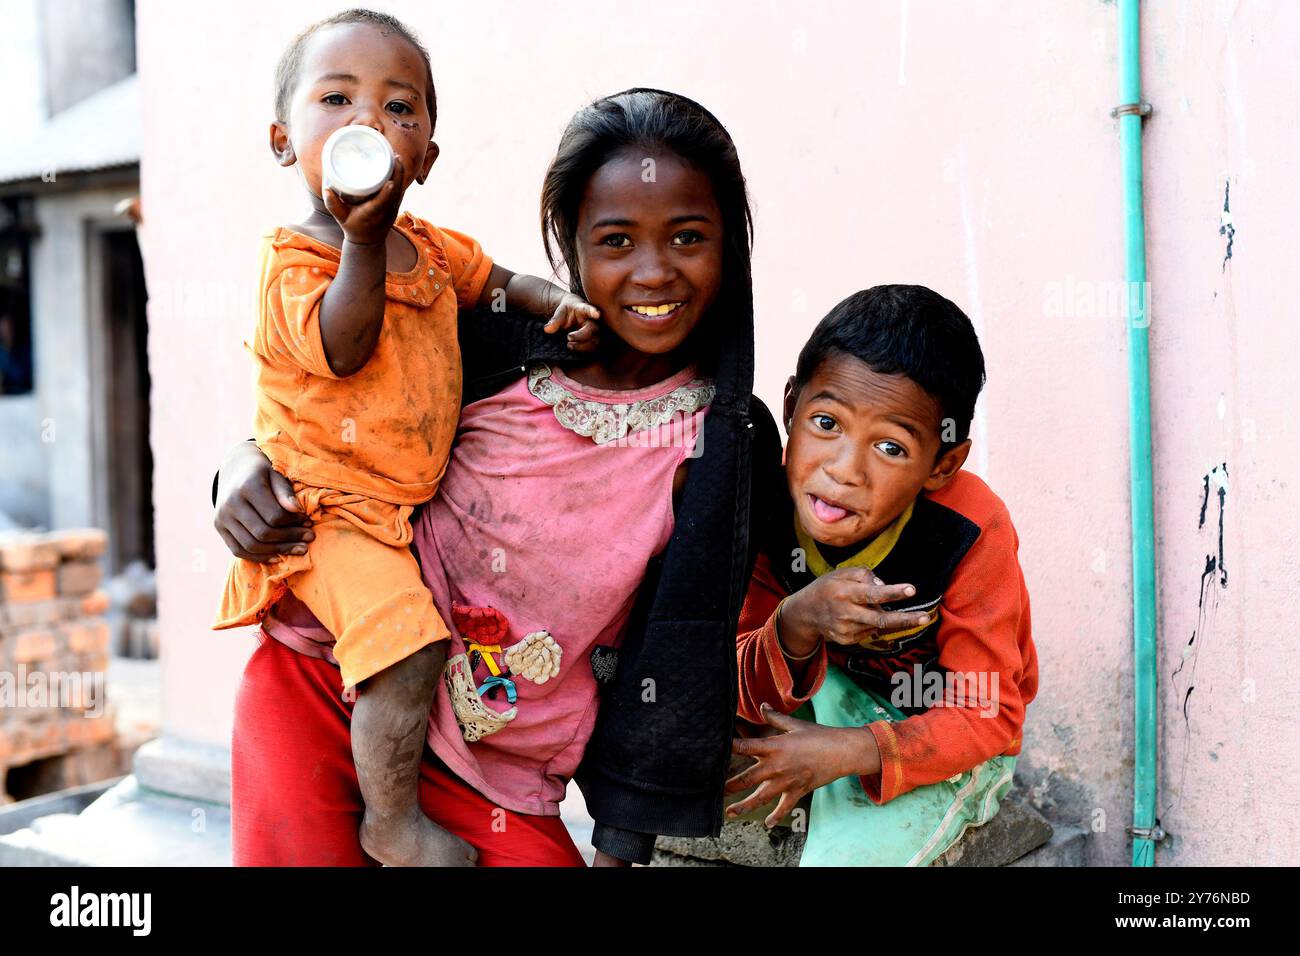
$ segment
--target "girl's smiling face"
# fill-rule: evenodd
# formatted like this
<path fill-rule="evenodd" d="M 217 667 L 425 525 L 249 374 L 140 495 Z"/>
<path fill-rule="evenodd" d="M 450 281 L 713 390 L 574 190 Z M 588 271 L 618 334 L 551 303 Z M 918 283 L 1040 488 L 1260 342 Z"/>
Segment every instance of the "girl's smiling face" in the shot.
<path fill-rule="evenodd" d="M 345 125 L 368 125 L 381 133 L 402 161 L 404 190 L 414 181 L 423 182 L 439 152 L 432 140 L 432 123 L 427 91 L 429 83 L 423 58 L 411 42 L 369 24 L 339 24 L 320 30 L 309 39 L 303 52 L 286 125 L 277 121 L 271 127 L 271 147 L 282 166 L 298 164 L 305 185 L 319 204 L 321 187 L 321 151 L 328 136 Z"/>
<path fill-rule="evenodd" d="M 723 220 L 709 176 L 671 152 L 651 153 L 629 148 L 617 152 L 592 175 L 585 188 L 577 219 L 576 247 L 583 290 L 588 301 L 600 309 L 604 325 L 632 350 L 653 355 L 665 355 L 680 346 L 700 322 L 720 290 L 723 266 Z"/>

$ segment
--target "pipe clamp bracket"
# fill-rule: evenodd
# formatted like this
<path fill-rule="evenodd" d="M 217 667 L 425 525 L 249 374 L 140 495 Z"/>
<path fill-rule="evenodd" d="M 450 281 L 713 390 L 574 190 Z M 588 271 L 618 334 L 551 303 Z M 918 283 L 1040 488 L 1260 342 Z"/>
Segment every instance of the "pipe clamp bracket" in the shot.
<path fill-rule="evenodd" d="M 1117 118 L 1124 115 L 1137 115 L 1144 119 L 1150 116 L 1152 112 L 1152 105 L 1148 102 L 1133 103 L 1126 104 L 1113 108 L 1110 112 L 1111 118 Z"/>
<path fill-rule="evenodd" d="M 1157 818 L 1151 827 L 1136 827 L 1131 825 L 1125 826 L 1125 832 L 1131 836 L 1134 840 L 1148 840 L 1157 843 L 1161 842 L 1166 838 L 1167 834 L 1161 827 L 1160 822 Z"/>

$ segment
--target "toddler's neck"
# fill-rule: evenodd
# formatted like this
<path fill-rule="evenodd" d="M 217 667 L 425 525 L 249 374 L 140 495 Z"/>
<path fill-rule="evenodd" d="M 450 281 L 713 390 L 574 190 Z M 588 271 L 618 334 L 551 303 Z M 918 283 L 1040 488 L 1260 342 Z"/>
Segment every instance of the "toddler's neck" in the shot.
<path fill-rule="evenodd" d="M 302 221 L 289 228 L 336 250 L 343 250 L 344 234 L 336 220 L 327 212 L 315 211 Z M 414 268 L 420 255 L 411 241 L 394 225 L 386 236 L 387 272 L 404 273 Z"/>
<path fill-rule="evenodd" d="M 336 220 L 327 212 L 313 208 L 312 212 L 299 223 L 294 224 L 291 228 L 320 242 L 338 249 L 342 248 L 344 237 L 343 231 Z"/>

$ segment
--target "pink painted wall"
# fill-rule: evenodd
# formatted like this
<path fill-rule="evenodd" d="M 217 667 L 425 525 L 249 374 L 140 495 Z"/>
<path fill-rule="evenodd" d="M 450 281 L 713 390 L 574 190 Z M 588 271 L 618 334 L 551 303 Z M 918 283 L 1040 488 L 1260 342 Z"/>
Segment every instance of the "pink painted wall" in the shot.
<path fill-rule="evenodd" d="M 1033 603 L 1043 691 L 1030 710 L 1020 780 L 1053 818 L 1093 828 L 1092 863 L 1126 863 L 1131 802 L 1132 730 L 1124 317 L 1105 301 L 1123 277 L 1116 121 L 1116 13 L 1111 3 L 948 2 L 639 4 L 499 2 L 464 8 L 405 0 L 384 5 L 421 32 L 433 55 L 439 93 L 441 158 L 428 184 L 407 195 L 413 212 L 471 233 L 512 269 L 544 269 L 535 215 L 542 172 L 572 111 L 593 97 L 637 84 L 672 88 L 705 102 L 733 132 L 750 180 L 757 221 L 758 393 L 775 409 L 794 354 L 818 318 L 847 292 L 881 282 L 927 283 L 962 304 L 980 329 L 990 374 L 977 422 L 974 464 L 1012 508 Z M 1287 676 L 1300 651 L 1287 637 L 1299 621 L 1300 556 L 1278 530 L 1295 526 L 1285 489 L 1296 464 L 1290 384 L 1300 339 L 1275 281 L 1294 268 L 1289 236 L 1300 190 L 1291 174 L 1300 132 L 1291 96 L 1300 9 L 1279 3 L 1149 4 L 1144 14 L 1145 97 L 1156 106 L 1146 137 L 1161 630 L 1161 821 L 1174 838 L 1159 858 L 1165 865 L 1300 861 L 1296 828 L 1300 741 L 1291 731 L 1299 708 Z M 207 632 L 228 559 L 211 525 L 207 483 L 223 449 L 249 432 L 249 369 L 240 346 L 249 324 L 257 230 L 297 218 L 302 203 L 294 176 L 275 167 L 265 146 L 274 60 L 291 34 L 337 7 L 316 3 L 179 5 L 139 3 L 139 64 L 144 85 L 143 244 L 150 291 L 159 566 L 167 730 L 210 742 L 228 741 L 231 698 L 251 637 Z M 1227 462 L 1223 543 L 1228 585 L 1211 584 L 1198 611 L 1206 555 L 1218 555 L 1218 494 L 1212 494 L 1200 527 L 1205 476 Z M 1231 186 L 1233 258 L 1220 229 L 1226 184 Z"/>

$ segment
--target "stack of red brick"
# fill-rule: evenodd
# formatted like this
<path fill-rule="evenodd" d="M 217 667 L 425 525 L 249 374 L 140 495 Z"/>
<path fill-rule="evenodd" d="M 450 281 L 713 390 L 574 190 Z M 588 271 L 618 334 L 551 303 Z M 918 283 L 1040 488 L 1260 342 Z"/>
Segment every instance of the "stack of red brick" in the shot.
<path fill-rule="evenodd" d="M 106 547 L 106 535 L 97 528 L 44 534 L 0 537 L 0 802 L 113 777 L 125 771 L 116 743 L 112 709 L 105 694 L 110 632 L 104 617 L 110 601 L 102 590 L 99 560 Z"/>

